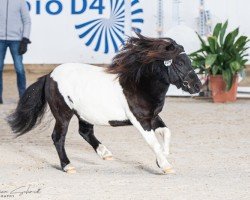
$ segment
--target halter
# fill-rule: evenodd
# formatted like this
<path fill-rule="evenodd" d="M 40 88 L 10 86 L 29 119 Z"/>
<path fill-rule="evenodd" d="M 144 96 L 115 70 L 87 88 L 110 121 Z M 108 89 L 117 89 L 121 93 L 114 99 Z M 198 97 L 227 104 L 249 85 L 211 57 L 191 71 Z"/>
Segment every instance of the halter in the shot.
<path fill-rule="evenodd" d="M 191 88 L 188 81 L 186 81 L 186 79 L 192 71 L 191 69 L 184 78 L 183 80 L 182 78 L 178 72 L 177 72 L 178 70 L 181 74 L 182 72 L 177 68 L 173 68 L 177 75 L 180 79 L 182 82 L 182 84 L 183 86 L 188 88 L 189 89 Z M 171 60 L 166 60 L 164 61 L 164 65 L 167 67 L 171 66 L 173 62 L 173 59 L 169 59 Z M 187 54 L 184 52 L 182 52 L 178 55 Z"/>
<path fill-rule="evenodd" d="M 189 74 L 194 71 L 190 70 L 184 78 L 184 82 L 180 76 L 180 78 L 183 83 L 182 83 L 184 87 L 188 87 L 189 90 L 191 88 L 188 81 L 186 81 L 186 79 L 189 75 Z"/>

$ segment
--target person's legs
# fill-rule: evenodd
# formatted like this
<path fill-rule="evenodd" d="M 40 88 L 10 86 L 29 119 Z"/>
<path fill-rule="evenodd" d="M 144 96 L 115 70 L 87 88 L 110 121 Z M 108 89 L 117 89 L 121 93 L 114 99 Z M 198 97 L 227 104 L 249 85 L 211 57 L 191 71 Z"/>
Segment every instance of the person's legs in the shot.
<path fill-rule="evenodd" d="M 19 51 L 20 41 L 12 41 L 8 43 L 10 44 L 9 45 L 10 49 L 14 62 L 14 66 L 16 71 L 17 77 L 17 84 L 19 93 L 19 97 L 21 97 L 24 93 L 26 89 L 26 78 L 25 73 L 24 66 L 22 62 L 23 60 L 23 56 L 21 55 L 19 55 Z"/>
<path fill-rule="evenodd" d="M 4 61 L 7 49 L 7 45 L 6 41 L 2 40 L 0 40 L 0 103 L 3 103 L 2 97 L 3 87 L 3 82 L 2 78 L 4 63 Z"/>

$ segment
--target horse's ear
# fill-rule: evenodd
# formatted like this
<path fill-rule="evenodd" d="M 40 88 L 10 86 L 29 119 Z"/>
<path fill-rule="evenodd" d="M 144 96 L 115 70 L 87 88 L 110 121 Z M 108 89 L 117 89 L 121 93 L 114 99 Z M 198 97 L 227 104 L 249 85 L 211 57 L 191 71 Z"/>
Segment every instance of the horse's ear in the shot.
<path fill-rule="evenodd" d="M 168 42 L 165 48 L 165 50 L 170 51 L 174 51 L 176 49 L 173 43 L 169 42 Z"/>
<path fill-rule="evenodd" d="M 138 31 L 134 31 L 134 32 L 137 36 L 139 39 L 144 39 L 144 40 L 148 39 L 144 36 Z"/>
<path fill-rule="evenodd" d="M 164 41 L 170 44 L 174 43 L 175 41 L 173 39 L 166 37 L 161 39 L 165 40 Z"/>

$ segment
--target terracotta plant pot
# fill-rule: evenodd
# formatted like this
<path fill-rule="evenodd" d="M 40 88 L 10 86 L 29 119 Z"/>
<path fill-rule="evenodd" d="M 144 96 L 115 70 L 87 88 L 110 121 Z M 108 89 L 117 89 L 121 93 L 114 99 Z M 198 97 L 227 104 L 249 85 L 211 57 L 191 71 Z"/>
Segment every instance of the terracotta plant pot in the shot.
<path fill-rule="evenodd" d="M 237 97 L 238 80 L 238 76 L 236 74 L 233 79 L 233 83 L 231 89 L 228 91 L 226 91 L 226 84 L 223 79 L 221 75 L 218 75 L 214 76 L 210 75 L 209 78 L 209 83 L 210 89 L 212 92 L 213 101 L 217 103 L 234 102 L 236 101 Z"/>

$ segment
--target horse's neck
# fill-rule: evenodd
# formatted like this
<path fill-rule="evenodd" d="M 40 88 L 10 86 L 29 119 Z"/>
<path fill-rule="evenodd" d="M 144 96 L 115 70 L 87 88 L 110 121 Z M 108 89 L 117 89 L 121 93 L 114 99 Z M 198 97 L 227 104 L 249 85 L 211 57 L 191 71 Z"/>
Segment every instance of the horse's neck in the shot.
<path fill-rule="evenodd" d="M 165 96 L 168 90 L 169 86 L 170 85 L 161 81 L 161 80 L 154 77 L 147 77 L 141 80 L 143 81 L 139 84 L 141 85 L 140 87 L 146 94 L 159 100 L 161 100 L 165 99 Z"/>
<path fill-rule="evenodd" d="M 151 98 L 156 100 L 157 101 L 164 101 L 166 93 L 167 93 L 168 89 L 170 84 L 167 83 L 162 81 L 155 76 L 143 76 L 145 77 L 141 77 L 140 81 L 137 83 L 132 82 L 128 81 L 124 82 L 121 84 L 123 88 L 126 92 L 136 96 L 137 95 L 143 96 L 144 95 Z"/>
<path fill-rule="evenodd" d="M 121 84 L 129 106 L 132 112 L 136 118 L 142 118 L 140 117 L 149 118 L 153 118 L 157 116 L 161 111 L 164 105 L 165 101 L 165 96 L 169 86 L 169 84 L 165 84 L 159 80 L 150 78 L 151 77 L 145 77 L 141 78 L 139 83 L 132 83 L 127 81 L 126 85 L 125 83 Z M 136 84 L 135 88 L 132 84 Z"/>

